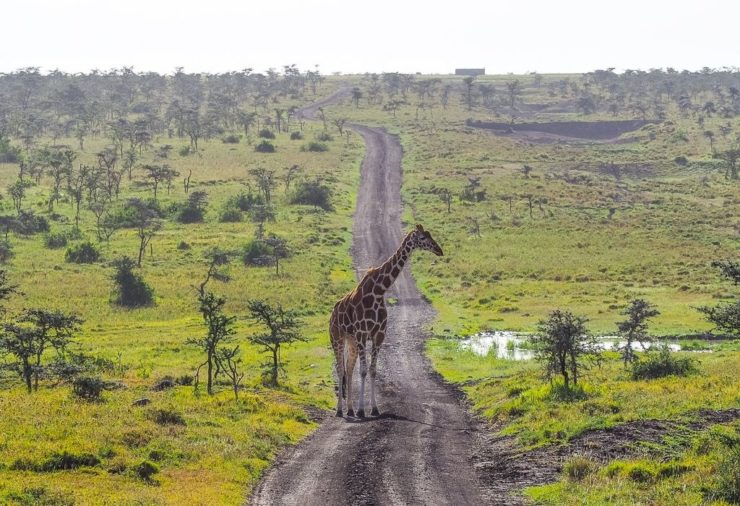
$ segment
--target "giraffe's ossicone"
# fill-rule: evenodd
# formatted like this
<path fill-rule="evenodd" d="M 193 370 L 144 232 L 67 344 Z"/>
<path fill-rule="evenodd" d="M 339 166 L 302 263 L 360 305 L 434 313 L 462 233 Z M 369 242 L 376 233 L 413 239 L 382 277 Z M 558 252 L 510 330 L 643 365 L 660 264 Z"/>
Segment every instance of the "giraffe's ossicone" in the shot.
<path fill-rule="evenodd" d="M 366 354 L 369 346 L 371 355 L 370 368 L 370 385 L 372 416 L 379 415 L 375 395 L 375 382 L 378 351 L 385 338 L 387 322 L 387 311 L 385 305 L 385 294 L 399 275 L 414 249 L 428 250 L 439 256 L 443 255 L 442 249 L 432 237 L 420 224 L 403 239 L 396 252 L 379 267 L 369 269 L 357 286 L 335 305 L 330 320 L 330 332 L 331 344 L 334 351 L 337 380 L 337 416 L 343 416 L 343 397 L 347 402 L 347 416 L 354 416 L 352 404 L 352 376 L 356 360 L 359 354 L 360 364 L 360 390 L 358 403 L 357 416 L 364 417 L 364 395 L 367 364 Z"/>

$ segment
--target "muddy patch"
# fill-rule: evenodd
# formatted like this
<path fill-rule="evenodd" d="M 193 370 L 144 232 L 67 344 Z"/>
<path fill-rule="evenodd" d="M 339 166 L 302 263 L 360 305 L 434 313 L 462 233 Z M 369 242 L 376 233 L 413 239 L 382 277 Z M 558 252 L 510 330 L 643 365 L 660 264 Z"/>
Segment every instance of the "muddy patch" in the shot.
<path fill-rule="evenodd" d="M 490 130 L 498 134 L 516 134 L 530 138 L 539 138 L 556 140 L 560 138 L 601 141 L 615 141 L 624 134 L 638 130 L 648 124 L 656 123 L 656 121 L 646 120 L 591 121 L 536 122 L 524 123 L 518 123 L 486 122 L 474 120 L 467 120 L 466 125 L 471 127 Z"/>
<path fill-rule="evenodd" d="M 587 431 L 563 445 L 553 445 L 528 451 L 522 450 L 513 437 L 493 434 L 483 434 L 477 457 L 476 470 L 480 481 L 496 500 L 496 504 L 507 505 L 517 505 L 526 504 L 526 500 L 518 494 L 525 488 L 554 482 L 560 479 L 564 463 L 574 456 L 584 456 L 603 464 L 616 459 L 625 459 L 651 455 L 649 444 L 661 444 L 668 435 L 681 435 L 688 445 L 691 437 L 710 425 L 731 422 L 740 418 L 740 409 L 704 410 L 697 412 L 691 421 L 685 422 L 662 420 L 643 420 L 626 423 L 612 428 Z"/>

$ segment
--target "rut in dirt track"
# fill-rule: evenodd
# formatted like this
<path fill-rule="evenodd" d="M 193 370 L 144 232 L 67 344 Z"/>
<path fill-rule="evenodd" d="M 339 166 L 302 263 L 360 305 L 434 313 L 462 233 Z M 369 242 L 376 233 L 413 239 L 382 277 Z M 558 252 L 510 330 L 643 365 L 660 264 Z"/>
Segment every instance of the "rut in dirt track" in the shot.
<path fill-rule="evenodd" d="M 399 301 L 389 308 L 388 333 L 378 358 L 378 401 L 381 417 L 363 419 L 327 418 L 313 435 L 281 456 L 256 489 L 250 503 L 254 505 L 381 505 L 435 504 L 473 505 L 485 503 L 473 466 L 473 452 L 476 436 L 474 423 L 451 389 L 438 379 L 423 353 L 426 328 L 435 315 L 432 307 L 423 300 L 407 268 L 397 280 L 390 295 Z M 356 272 L 361 275 L 369 266 L 381 264 L 402 241 L 400 188 L 402 151 L 398 138 L 380 129 L 351 124 L 352 130 L 361 135 L 366 145 L 356 212 L 354 218 L 352 251 Z M 317 108 L 333 102 L 347 94 L 345 89 L 333 96 L 300 112 L 304 117 L 312 118 Z M 417 252 L 414 261 L 432 262 L 432 256 Z"/>

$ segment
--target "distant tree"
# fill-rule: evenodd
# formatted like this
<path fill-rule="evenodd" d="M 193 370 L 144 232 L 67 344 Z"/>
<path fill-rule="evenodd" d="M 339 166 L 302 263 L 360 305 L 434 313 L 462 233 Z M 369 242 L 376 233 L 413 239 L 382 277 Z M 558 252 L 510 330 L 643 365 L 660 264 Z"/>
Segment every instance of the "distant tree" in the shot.
<path fill-rule="evenodd" d="M 705 130 L 703 133 L 704 137 L 707 138 L 710 144 L 710 150 L 713 154 L 714 152 L 714 141 L 715 135 L 713 131 L 709 130 Z"/>
<path fill-rule="evenodd" d="M 465 102 L 467 106 L 468 111 L 472 110 L 473 100 L 473 89 L 475 78 L 474 76 L 467 76 L 463 79 L 465 98 Z"/>
<path fill-rule="evenodd" d="M 285 191 L 286 193 L 290 190 L 290 186 L 292 182 L 301 170 L 299 165 L 294 164 L 293 166 L 287 167 L 284 176 L 283 174 L 283 179 L 285 187 Z"/>
<path fill-rule="evenodd" d="M 241 369 L 242 361 L 239 356 L 240 352 L 240 346 L 237 345 L 233 347 L 223 347 L 218 349 L 216 356 L 219 364 L 219 368 L 227 377 L 231 383 L 235 398 L 238 402 L 238 391 L 245 374 Z"/>
<path fill-rule="evenodd" d="M 398 99 L 388 100 L 383 106 L 383 109 L 386 111 L 392 112 L 394 118 L 396 117 L 396 113 L 399 108 L 406 103 L 404 100 Z"/>
<path fill-rule="evenodd" d="M 344 132 L 344 127 L 347 121 L 349 121 L 344 117 L 340 117 L 342 118 L 337 118 L 333 120 L 333 122 L 336 127 L 338 131 L 340 136 L 342 136 Z"/>
<path fill-rule="evenodd" d="M 253 177 L 264 199 L 265 205 L 270 205 L 272 192 L 276 185 L 275 176 L 275 171 L 270 169 L 261 168 L 249 169 L 249 174 Z"/>
<path fill-rule="evenodd" d="M 704 314 L 708 321 L 714 325 L 716 329 L 727 333 L 731 335 L 740 336 L 740 298 L 735 297 L 734 301 L 719 304 L 715 306 L 702 306 L 697 309 Z M 740 282 L 740 265 L 736 262 L 728 260 L 729 261 L 718 261 L 712 262 L 712 266 L 718 268 L 723 276 L 731 280 L 736 287 Z"/>
<path fill-rule="evenodd" d="M 0 350 L 15 357 L 17 361 L 11 366 L 25 382 L 28 393 L 38 390 L 39 380 L 44 372 L 44 366 L 42 360 L 46 351 L 52 348 L 61 356 L 72 339 L 73 333 L 78 330 L 83 320 L 74 315 L 68 315 L 61 312 L 42 309 L 26 309 L 17 319 L 17 323 L 7 323 L 3 325 L 4 332 L 0 337 Z"/>
<path fill-rule="evenodd" d="M 532 171 L 533 170 L 531 166 L 525 164 L 525 165 L 522 166 L 521 171 L 527 180 L 529 178 Z"/>
<path fill-rule="evenodd" d="M 725 178 L 734 180 L 738 179 L 738 172 L 737 165 L 740 158 L 740 150 L 737 146 L 727 150 L 715 153 L 715 157 L 724 161 L 726 165 Z"/>
<path fill-rule="evenodd" d="M 449 214 L 451 211 L 452 192 L 447 188 L 443 188 L 440 193 L 440 197 L 447 207 L 447 213 Z"/>
<path fill-rule="evenodd" d="M 628 318 L 617 323 L 619 334 L 626 342 L 619 348 L 625 367 L 637 359 L 634 350 L 637 343 L 644 343 L 650 341 L 651 339 L 647 332 L 648 324 L 648 320 L 660 314 L 651 303 L 639 298 L 631 301 L 629 305 L 620 313 Z"/>
<path fill-rule="evenodd" d="M 521 83 L 518 79 L 506 83 L 506 89 L 509 101 L 509 107 L 513 110 L 518 99 L 523 93 L 523 89 Z"/>
<path fill-rule="evenodd" d="M 289 257 L 289 251 L 287 243 L 284 239 L 274 235 L 272 235 L 264 240 L 265 244 L 270 248 L 272 259 L 276 269 L 275 274 L 278 275 L 280 271 L 279 264 L 280 259 Z"/>
<path fill-rule="evenodd" d="M 538 333 L 532 337 L 532 342 L 535 352 L 535 358 L 544 365 L 546 377 L 550 380 L 556 375 L 562 376 L 566 390 L 570 390 L 570 382 L 577 386 L 579 374 L 579 369 L 583 368 L 585 359 L 590 356 L 595 356 L 597 349 L 594 338 L 589 336 L 585 325 L 587 321 L 585 318 L 573 315 L 570 311 L 555 310 L 551 313 L 546 320 L 541 320 L 538 325 Z"/>
<path fill-rule="evenodd" d="M 33 184 L 29 182 L 22 179 L 19 179 L 9 186 L 7 191 L 12 200 L 17 214 L 20 215 L 22 210 L 22 205 L 26 195 L 26 189 L 30 187 Z"/>
<path fill-rule="evenodd" d="M 579 98 L 576 104 L 577 109 L 584 115 L 593 114 L 596 110 L 596 103 L 593 97 L 589 95 L 584 95 Z"/>
<path fill-rule="evenodd" d="M 115 304 L 128 308 L 134 308 L 148 306 L 152 305 L 154 301 L 154 293 L 152 289 L 144 280 L 142 276 L 134 271 L 135 264 L 133 260 L 127 256 L 114 260 L 111 264 L 115 270 L 112 278 L 114 283 Z"/>
<path fill-rule="evenodd" d="M 136 228 L 139 239 L 139 246 L 137 266 L 141 267 L 142 260 L 147 246 L 155 234 L 161 227 L 161 221 L 158 212 L 145 202 L 138 198 L 130 198 L 126 204 L 126 208 L 128 211 L 133 227 Z"/>
<path fill-rule="evenodd" d="M 281 346 L 308 340 L 300 334 L 301 322 L 293 311 L 284 309 L 281 305 L 273 306 L 263 300 L 250 300 L 248 306 L 252 320 L 267 328 L 267 332 L 259 333 L 249 337 L 250 342 L 263 347 L 265 351 L 271 353 L 272 361 L 266 365 L 266 384 L 275 387 L 279 386 L 278 375 L 282 367 Z"/>
<path fill-rule="evenodd" d="M 157 200 L 157 193 L 159 185 L 163 182 L 167 185 L 168 193 L 169 193 L 173 179 L 179 176 L 179 172 L 170 168 L 168 165 L 152 165 L 148 164 L 143 166 L 147 179 L 149 179 L 153 189 L 154 199 Z"/>
<path fill-rule="evenodd" d="M 363 95 L 362 91 L 358 87 L 354 87 L 351 92 L 352 100 L 356 108 L 360 107 L 359 106 L 359 101 L 362 99 Z"/>

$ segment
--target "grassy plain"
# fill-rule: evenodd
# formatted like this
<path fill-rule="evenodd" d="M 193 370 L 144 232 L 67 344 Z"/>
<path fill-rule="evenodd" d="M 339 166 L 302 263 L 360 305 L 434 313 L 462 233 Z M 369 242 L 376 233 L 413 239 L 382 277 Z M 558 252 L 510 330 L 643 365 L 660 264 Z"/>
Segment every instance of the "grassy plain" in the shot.
<path fill-rule="evenodd" d="M 715 116 L 706 118 L 701 126 L 668 104 L 667 121 L 623 135 L 619 142 L 594 142 L 563 138 L 544 141 L 516 134 L 500 135 L 466 126 L 466 119 L 508 122 L 508 115 L 478 106 L 468 111 L 459 94 L 451 97 L 447 107 L 416 108 L 413 96 L 393 114 L 376 105 L 347 101 L 327 114 L 381 126 L 400 136 L 404 151 L 404 197 L 407 223 L 422 222 L 446 251 L 443 259 L 419 259 L 412 264 L 417 283 L 439 312 L 426 350 L 437 371 L 464 390 L 477 412 L 497 431 L 515 437 L 524 448 L 566 443 L 577 434 L 642 419 L 691 420 L 698 409 L 725 409 L 740 406 L 740 349 L 735 341 L 712 347 L 713 353 L 693 353 L 699 372 L 687 377 L 634 382 L 614 354 L 607 354 L 604 366 L 590 370 L 584 380 L 585 398 L 574 402 L 555 401 L 536 364 L 496 359 L 495 353 L 482 357 L 461 349 L 458 338 L 482 330 L 509 330 L 531 332 L 552 309 L 568 309 L 589 319 L 588 329 L 597 334 L 615 334 L 620 311 L 632 298 L 646 298 L 662 313 L 651 322 L 651 334 L 679 337 L 712 330 L 696 307 L 733 299 L 733 288 L 708 264 L 715 259 L 739 257 L 740 191 L 737 181 L 726 180 L 703 132 L 729 124 L 736 133 L 740 123 Z M 673 476 L 657 468 L 664 464 L 637 460 L 601 465 L 592 462 L 587 479 L 573 480 L 564 475 L 563 481 L 526 492 L 538 504 L 695 504 L 722 500 L 712 495 L 718 468 L 729 450 L 708 432 L 678 449 L 661 448 L 646 457 L 687 467 Z M 553 113 L 524 112 L 516 121 L 590 121 L 634 118 L 631 113 L 577 115 L 568 100 L 545 93 L 547 83 L 565 76 L 546 76 L 542 87 L 535 87 L 528 76 L 487 76 L 476 79 L 475 86 L 494 85 L 501 91 L 516 77 L 525 85 L 521 103 L 564 107 Z M 478 178 L 487 198 L 475 203 L 457 198 L 472 178 Z M 631 478 L 629 468 L 647 465 L 649 478 L 642 481 Z M 715 149 L 727 149 L 735 139 L 732 135 L 715 139 Z M 440 88 L 450 83 L 461 90 L 462 79 L 440 76 Z M 452 192 L 450 211 L 440 197 L 442 189 Z M 615 164 L 619 171 L 606 170 L 604 164 Z M 521 171 L 524 164 L 532 168 L 528 175 Z M 676 163 L 677 157 L 686 157 L 686 164 Z"/>
<path fill-rule="evenodd" d="M 24 307 L 43 307 L 75 312 L 86 321 L 79 337 L 80 351 L 114 361 L 118 370 L 105 378 L 122 383 L 125 388 L 105 393 L 103 403 L 90 403 L 75 399 L 68 388 L 43 385 L 38 393 L 27 395 L 16 380 L 5 377 L 0 398 L 0 503 L 32 504 L 46 497 L 74 500 L 78 504 L 240 504 L 279 448 L 305 436 L 316 426 L 307 413 L 329 406 L 333 395 L 330 352 L 326 337 L 326 316 L 335 300 L 352 286 L 354 275 L 348 250 L 351 240 L 351 221 L 363 150 L 359 138 L 330 140 L 328 152 L 316 153 L 300 149 L 322 128 L 307 123 L 303 140 L 289 140 L 288 133 L 277 133 L 275 154 L 255 153 L 256 133 L 236 144 L 224 144 L 219 138 L 201 142 L 199 153 L 182 156 L 177 153 L 188 141 L 164 136 L 154 140 L 154 145 L 171 144 L 175 147 L 167 163 L 185 176 L 192 169 L 191 191 L 206 190 L 210 202 L 204 223 L 184 225 L 169 219 L 153 239 L 140 272 L 155 291 L 156 306 L 126 311 L 111 304 L 111 260 L 125 254 L 135 258 L 139 241 L 132 229 L 118 231 L 102 249 L 103 261 L 90 265 L 64 263 L 64 249 L 45 249 L 40 235 L 29 238 L 10 237 L 15 255 L 8 267 L 11 279 L 24 292 L 7 303 L 10 314 Z M 161 377 L 191 374 L 204 357 L 185 339 L 205 333 L 193 289 L 206 273 L 205 252 L 215 245 L 237 255 L 223 271 L 231 278 L 227 284 L 212 280 L 209 289 L 228 298 L 225 314 L 238 316 L 236 340 L 242 347 L 245 388 L 237 403 L 226 384 L 220 384 L 214 397 L 181 386 L 155 393 L 151 388 Z M 297 180 L 319 178 L 333 189 L 334 213 L 288 204 L 289 194 L 280 178 L 275 193 L 277 220 L 265 224 L 265 231 L 286 238 L 292 256 L 282 261 L 280 276 L 270 267 L 246 267 L 237 254 L 254 235 L 256 227 L 247 214 L 241 223 L 220 223 L 217 218 L 228 198 L 256 187 L 247 171 L 258 166 L 275 170 L 278 178 L 294 163 L 303 169 Z M 247 318 L 247 299 L 260 298 L 300 311 L 308 341 L 283 350 L 286 372 L 279 390 L 262 387 L 261 364 L 268 358 L 244 338 L 258 329 Z M 98 456 L 101 464 L 76 470 L 41 472 L 14 470 L 20 460 L 39 464 L 64 451 Z M 24 206 L 44 215 L 50 186 L 46 180 L 30 190 Z M 124 181 L 121 199 L 133 196 L 149 198 L 153 192 L 143 184 L 143 172 L 135 171 L 134 182 Z M 74 223 L 71 203 L 62 203 L 54 210 L 63 217 L 51 222 L 52 232 L 70 230 Z M 76 162 L 91 163 L 108 141 L 92 137 Z M 186 200 L 182 185 L 177 179 L 170 194 L 160 188 L 161 207 Z M 161 469 L 150 481 L 139 479 L 132 470 L 144 460 Z M 185 424 L 161 424 L 154 420 L 157 409 L 180 414 Z M 16 179 L 17 165 L 0 165 L 0 186 L 5 187 Z M 84 210 L 81 225 L 84 236 L 95 241 L 94 215 Z M 131 402 L 144 396 L 152 401 L 148 407 L 134 407 Z M 144 151 L 141 163 L 153 163 L 153 151 Z M 6 214 L 14 212 L 8 198 L 1 202 Z M 74 138 L 55 141 L 77 147 Z M 184 241 L 190 249 L 177 248 Z"/>

